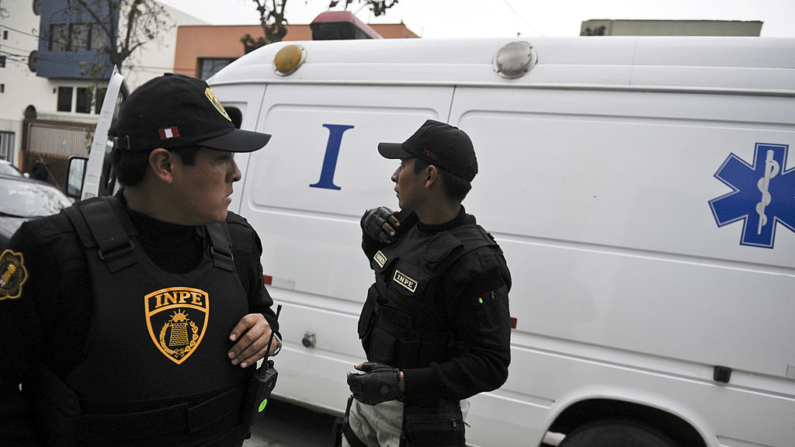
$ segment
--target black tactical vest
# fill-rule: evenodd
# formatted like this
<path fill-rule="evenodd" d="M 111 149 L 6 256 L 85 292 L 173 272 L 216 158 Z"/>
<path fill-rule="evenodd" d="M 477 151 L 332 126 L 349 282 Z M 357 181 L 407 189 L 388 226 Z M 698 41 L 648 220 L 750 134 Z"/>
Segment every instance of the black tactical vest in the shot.
<path fill-rule="evenodd" d="M 443 362 L 456 355 L 457 351 L 448 319 L 444 317 L 440 294 L 440 279 L 452 264 L 464 255 L 482 247 L 491 247 L 499 251 L 499 247 L 490 235 L 477 224 L 463 224 L 446 231 L 433 234 L 422 233 L 415 225 L 396 243 L 377 252 L 371 261 L 371 266 L 375 272 L 376 280 L 369 290 L 367 299 L 359 319 L 359 334 L 369 361 L 383 363 L 399 368 L 416 368 L 429 366 L 431 362 Z"/>
<path fill-rule="evenodd" d="M 230 363 L 227 354 L 232 345 L 228 335 L 236 324 L 248 311 L 247 296 L 235 272 L 226 222 L 199 227 L 211 243 L 197 268 L 187 274 L 173 274 L 162 270 L 151 261 L 140 246 L 126 212 L 118 199 L 110 197 L 83 202 L 66 211 L 86 249 L 93 294 L 91 323 L 84 360 L 66 379 L 66 385 L 75 392 L 83 409 L 90 408 L 90 414 L 84 414 L 75 421 L 75 438 L 86 442 L 147 436 L 147 443 L 195 444 L 203 439 L 211 439 L 240 429 L 240 410 L 247 371 Z"/>

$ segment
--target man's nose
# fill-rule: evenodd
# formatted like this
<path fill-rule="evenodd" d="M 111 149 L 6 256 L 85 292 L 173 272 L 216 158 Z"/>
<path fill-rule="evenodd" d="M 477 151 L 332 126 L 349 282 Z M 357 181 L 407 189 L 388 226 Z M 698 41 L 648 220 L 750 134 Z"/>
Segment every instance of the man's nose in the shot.
<path fill-rule="evenodd" d="M 242 176 L 242 175 L 236 163 L 233 158 L 232 163 L 232 170 L 231 175 L 230 182 L 236 182 L 240 180 Z"/>
<path fill-rule="evenodd" d="M 397 183 L 398 178 L 399 168 L 395 170 L 391 177 L 391 180 L 395 183 Z"/>

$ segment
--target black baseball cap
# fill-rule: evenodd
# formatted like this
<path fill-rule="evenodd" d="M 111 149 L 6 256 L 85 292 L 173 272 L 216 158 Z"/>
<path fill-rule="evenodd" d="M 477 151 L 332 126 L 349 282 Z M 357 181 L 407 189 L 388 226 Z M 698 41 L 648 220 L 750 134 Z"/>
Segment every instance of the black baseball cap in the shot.
<path fill-rule="evenodd" d="M 432 120 L 427 120 L 416 132 L 403 143 L 379 143 L 378 148 L 380 154 L 384 157 L 390 159 L 397 159 L 417 157 L 468 181 L 472 181 L 479 170 L 473 145 L 469 137 L 463 130 L 445 123 Z"/>
<path fill-rule="evenodd" d="M 265 146 L 271 136 L 267 134 L 237 129 L 229 116 L 206 82 L 200 79 L 174 74 L 167 74 L 151 80 L 137 88 L 122 104 L 118 118 L 109 131 L 109 136 L 113 137 L 116 147 L 132 151 L 145 151 L 157 148 L 172 148 L 190 146 L 200 146 L 230 152 L 253 152 Z"/>

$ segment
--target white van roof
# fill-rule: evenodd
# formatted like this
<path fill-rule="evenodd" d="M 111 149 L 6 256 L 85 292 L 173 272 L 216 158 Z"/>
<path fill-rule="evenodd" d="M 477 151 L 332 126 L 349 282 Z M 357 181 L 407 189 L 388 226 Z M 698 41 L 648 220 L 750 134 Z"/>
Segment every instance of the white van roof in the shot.
<path fill-rule="evenodd" d="M 250 83 L 410 84 L 520 86 L 571 88 L 727 90 L 760 92 L 789 96 L 795 94 L 795 38 L 727 37 L 573 37 L 567 38 L 469 39 L 465 40 L 397 39 L 334 41 L 282 42 L 266 46 L 239 59 L 211 78 L 211 85 Z M 529 42 L 537 53 L 539 63 L 520 79 L 505 79 L 494 72 L 493 61 L 501 47 L 516 41 Z M 286 77 L 276 73 L 273 63 L 276 52 L 288 45 L 297 45 L 304 48 L 306 63 Z"/>

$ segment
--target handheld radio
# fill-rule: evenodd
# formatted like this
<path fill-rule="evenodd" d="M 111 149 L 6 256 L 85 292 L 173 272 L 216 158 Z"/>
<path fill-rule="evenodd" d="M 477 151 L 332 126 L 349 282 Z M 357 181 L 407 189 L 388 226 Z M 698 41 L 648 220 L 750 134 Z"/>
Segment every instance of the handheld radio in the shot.
<path fill-rule="evenodd" d="M 266 350 L 261 366 L 257 370 L 253 372 L 249 380 L 245 403 L 243 409 L 243 421 L 244 425 L 249 427 L 255 422 L 257 417 L 261 417 L 266 407 L 271 394 L 276 384 L 278 373 L 275 369 L 273 360 L 268 359 L 275 333 L 272 332 Z M 278 304 L 276 315 L 276 321 L 278 321 L 282 306 Z"/>

